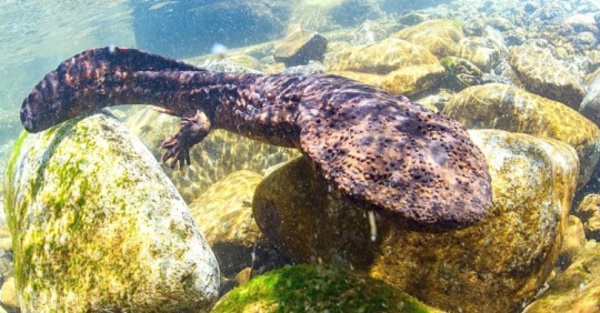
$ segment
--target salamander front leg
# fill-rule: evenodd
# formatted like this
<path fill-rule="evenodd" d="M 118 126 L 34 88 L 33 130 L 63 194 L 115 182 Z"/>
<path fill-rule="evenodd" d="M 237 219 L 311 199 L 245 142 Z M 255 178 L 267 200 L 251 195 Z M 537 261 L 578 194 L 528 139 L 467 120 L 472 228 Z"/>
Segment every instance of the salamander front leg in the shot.
<path fill-rule="evenodd" d="M 174 168 L 178 162 L 181 170 L 185 164 L 190 165 L 191 161 L 190 159 L 189 148 L 203 140 L 210 131 L 211 127 L 211 122 L 207 115 L 202 110 L 196 110 L 193 115 L 181 118 L 181 126 L 179 132 L 163 141 L 160 147 L 168 150 L 161 156 L 160 163 L 166 162 L 171 158 L 170 167 Z"/>

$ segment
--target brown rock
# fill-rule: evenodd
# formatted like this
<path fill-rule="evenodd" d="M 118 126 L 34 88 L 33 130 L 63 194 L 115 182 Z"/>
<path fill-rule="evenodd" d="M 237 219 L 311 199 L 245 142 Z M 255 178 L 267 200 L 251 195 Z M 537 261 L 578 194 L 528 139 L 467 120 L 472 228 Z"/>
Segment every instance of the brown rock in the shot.
<path fill-rule="evenodd" d="M 274 58 L 276 62 L 283 62 L 288 67 L 300 65 L 306 65 L 311 60 L 316 60 L 322 62 L 324 58 L 324 54 L 327 48 L 327 39 L 316 32 L 303 29 L 298 26 L 291 28 L 282 43 L 277 48 L 274 53 Z"/>
<path fill-rule="evenodd" d="M 296 262 L 318 262 L 333 263 L 364 271 L 430 304 L 449 311 L 482 312 L 515 312 L 521 308 L 521 304 L 532 299 L 553 268 L 558 255 L 576 181 L 574 174 L 578 172 L 577 156 L 570 146 L 558 141 L 541 139 L 527 135 L 488 130 L 470 132 L 472 138 L 488 158 L 493 185 L 494 203 L 486 218 L 474 226 L 463 229 L 439 233 L 421 233 L 408 230 L 380 215 L 366 212 L 354 203 L 336 199 L 335 193 L 328 193 L 328 185 L 319 178 L 304 159 L 295 160 L 266 178 L 257 188 L 253 203 L 254 215 L 263 232 Z"/>
<path fill-rule="evenodd" d="M 583 187 L 588 181 L 596 163 L 600 157 L 600 129 L 594 124 L 574 110 L 560 103 L 550 100 L 511 86 L 500 84 L 489 84 L 481 86 L 474 86 L 466 89 L 455 95 L 446 106 L 443 111 L 444 114 L 462 123 L 468 128 L 490 128 L 529 134 L 540 137 L 556 139 L 567 143 L 574 147 L 578 153 L 581 171 L 579 177 L 578 187 Z"/>
<path fill-rule="evenodd" d="M 522 46 L 517 46 L 511 49 L 509 56 L 509 61 L 511 66 L 515 71 L 520 79 L 529 91 L 547 98 L 563 103 L 576 110 L 578 110 L 585 94 L 585 90 L 580 79 L 567 71 L 564 65 L 553 57 L 549 50 L 536 47 Z"/>

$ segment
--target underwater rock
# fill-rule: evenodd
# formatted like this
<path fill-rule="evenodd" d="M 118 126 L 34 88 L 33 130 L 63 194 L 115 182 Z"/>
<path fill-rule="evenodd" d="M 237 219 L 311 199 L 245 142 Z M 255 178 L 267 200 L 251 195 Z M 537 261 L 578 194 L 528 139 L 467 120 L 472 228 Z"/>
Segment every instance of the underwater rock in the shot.
<path fill-rule="evenodd" d="M 474 64 L 468 60 L 452 56 L 448 56 L 441 60 L 441 65 L 446 69 L 443 85 L 453 91 L 457 92 L 470 86 L 482 84 L 481 83 L 483 75 L 482 71 Z"/>
<path fill-rule="evenodd" d="M 414 65 L 429 64 L 435 64 L 439 63 L 436 57 L 424 47 L 416 45 L 404 40 L 393 38 L 389 38 L 374 44 L 350 48 L 341 51 L 336 54 L 329 60 L 325 64 L 329 71 L 353 71 L 377 74 L 385 74 L 403 67 Z"/>
<path fill-rule="evenodd" d="M 20 305 L 17 292 L 16 290 L 15 281 L 14 277 L 10 277 L 2 284 L 2 288 L 0 290 L 0 301 L 2 305 L 12 310 L 20 312 Z"/>
<path fill-rule="evenodd" d="M 600 244 L 593 240 L 588 242 L 570 266 L 549 283 L 549 288 L 536 300 L 527 307 L 523 312 L 528 313 L 569 312 L 588 313 L 596 313 L 600 307 Z"/>
<path fill-rule="evenodd" d="M 221 130 L 214 130 L 205 139 L 190 150 L 192 164 L 182 171 L 169 169 L 167 165 L 163 167 L 165 171 L 185 200 L 190 203 L 215 183 L 222 179 L 230 173 L 241 170 L 247 170 L 260 173 L 271 166 L 295 158 L 301 154 L 296 150 L 274 146 L 247 139 L 235 134 Z M 152 152 L 158 160 L 162 152 L 159 147 L 164 139 L 165 134 L 176 133 L 180 123 L 179 119 L 165 114 L 161 114 L 150 108 L 145 108 L 135 113 L 127 122 L 127 126 L 133 131 Z"/>
<path fill-rule="evenodd" d="M 579 169 L 576 153 L 572 147 L 559 141 L 495 130 L 469 131 L 473 140 L 489 161 L 493 192 L 493 205 L 485 218 L 471 227 L 439 233 L 425 233 L 409 230 L 376 213 L 371 216 L 354 203 L 337 198 L 335 194 L 329 193 L 327 184 L 316 175 L 309 162 L 302 157 L 269 174 L 257 188 L 253 202 L 254 217 L 263 233 L 295 262 L 325 262 L 353 268 L 362 271 L 443 310 L 471 312 L 516 312 L 523 303 L 532 299 L 552 270 L 559 252 Z"/>
<path fill-rule="evenodd" d="M 353 46 L 373 44 L 387 37 L 387 30 L 389 26 L 382 22 L 375 21 L 371 20 L 367 20 L 360 25 L 355 33 L 351 42 Z"/>
<path fill-rule="evenodd" d="M 392 37 L 402 39 L 427 48 L 430 52 L 439 57 L 446 57 L 444 56 L 452 55 L 456 48 L 456 45 L 464 36 L 460 23 L 456 21 L 446 20 L 430 20 L 404 29 L 392 35 Z"/>
<path fill-rule="evenodd" d="M 428 64 L 407 66 L 384 75 L 345 71 L 334 71 L 329 73 L 345 77 L 376 86 L 390 93 L 397 94 L 402 94 L 408 96 L 418 93 L 435 86 L 441 82 L 446 72 L 445 68 L 439 64 Z"/>
<path fill-rule="evenodd" d="M 482 37 L 467 37 L 459 41 L 456 47 L 455 56 L 468 60 L 475 64 L 480 69 L 485 72 L 490 72 L 500 61 L 500 49 L 496 46 L 495 42 L 490 39 Z"/>
<path fill-rule="evenodd" d="M 509 56 L 509 62 L 528 91 L 553 100 L 563 103 L 576 110 L 578 110 L 585 94 L 585 90 L 580 79 L 569 72 L 562 63 L 553 57 L 549 50 L 536 47 L 526 46 L 516 46 L 511 49 Z"/>
<path fill-rule="evenodd" d="M 578 154 L 580 165 L 578 188 L 583 187 L 588 181 L 600 156 L 600 129 L 593 123 L 576 111 L 562 104 L 511 86 L 500 84 L 489 84 L 468 88 L 455 95 L 446 106 L 443 111 L 444 114 L 462 123 L 468 128 L 475 128 L 480 129 L 491 128 L 514 132 L 525 133 L 545 138 L 553 138 L 569 144 L 574 147 Z"/>
<path fill-rule="evenodd" d="M 599 70 L 591 74 L 593 78 L 594 77 L 590 85 L 587 93 L 583 99 L 580 106 L 579 111 L 586 117 L 592 121 L 597 125 L 600 125 L 600 70 Z"/>
<path fill-rule="evenodd" d="M 8 223 L 13 235 L 16 284 L 23 312 L 56 312 L 66 310 L 73 312 L 159 312 L 208 311 L 216 300 L 219 286 L 219 272 L 215 258 L 206 241 L 194 222 L 185 203 L 175 188 L 146 147 L 119 122 L 108 114 L 101 113 L 84 118 L 78 118 L 37 134 L 23 134 L 18 140 L 10 160 L 6 178 Z"/>
<path fill-rule="evenodd" d="M 224 312 L 238 312 L 242 313 L 259 312 L 267 313 L 284 312 L 352 312 L 441 313 L 441 311 L 427 306 L 416 299 L 390 286 L 379 280 L 371 278 L 357 272 L 329 265 L 305 264 L 285 267 L 262 275 L 239 287 L 223 297 L 211 312 L 215 313 Z"/>
<path fill-rule="evenodd" d="M 583 223 L 584 230 L 587 238 L 596 240 L 600 241 L 600 194 L 587 194 L 574 212 L 580 218 Z"/>
<path fill-rule="evenodd" d="M 561 246 L 561 250 L 557 262 L 558 266 L 563 270 L 567 268 L 573 261 L 580 251 L 586 244 L 586 237 L 583 225 L 581 221 L 577 216 L 573 215 L 569 215 L 569 218 L 565 232 L 563 242 Z"/>
<path fill-rule="evenodd" d="M 222 274 L 233 276 L 244 268 L 251 266 L 253 247 L 261 235 L 260 231 L 253 218 L 251 204 L 255 188 L 263 178 L 262 175 L 249 171 L 237 171 L 228 175 L 210 187 L 199 197 L 189 205 L 194 219 L 202 230 L 216 257 Z"/>
<path fill-rule="evenodd" d="M 322 62 L 324 58 L 324 54 L 327 48 L 327 39 L 316 32 L 303 29 L 296 25 L 291 27 L 283 41 L 277 48 L 274 53 L 274 58 L 276 62 L 283 62 L 288 67 L 302 65 L 307 65 L 310 60 L 316 60 Z"/>

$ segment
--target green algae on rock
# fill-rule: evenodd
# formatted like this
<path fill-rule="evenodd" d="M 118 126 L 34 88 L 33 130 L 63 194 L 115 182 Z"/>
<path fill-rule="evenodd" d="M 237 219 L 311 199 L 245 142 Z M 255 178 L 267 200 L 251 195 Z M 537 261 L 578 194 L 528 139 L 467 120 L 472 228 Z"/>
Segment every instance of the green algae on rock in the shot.
<path fill-rule="evenodd" d="M 533 298 L 552 270 L 559 253 L 563 234 L 579 170 L 576 153 L 572 147 L 559 141 L 494 130 L 469 131 L 472 139 L 489 161 L 493 192 L 493 205 L 485 219 L 470 227 L 441 233 L 422 233 L 406 229 L 378 214 L 371 217 L 354 203 L 343 200 L 328 192 L 327 184 L 315 174 L 307 161 L 301 158 L 293 161 L 266 177 L 256 190 L 253 202 L 254 215 L 263 233 L 295 262 L 312 262 L 321 261 L 360 270 L 443 310 L 473 312 L 516 312 L 522 304 Z"/>
<path fill-rule="evenodd" d="M 414 298 L 390 286 L 379 280 L 367 277 L 360 273 L 335 267 L 330 265 L 311 265 L 305 264 L 286 267 L 264 274 L 235 289 L 221 299 L 211 312 L 215 313 L 224 312 L 262 312 L 266 313 L 273 312 L 379 312 L 412 313 L 436 313 L 441 311 L 425 305 Z"/>
<path fill-rule="evenodd" d="M 577 152 L 580 164 L 580 171 L 578 189 L 586 185 L 600 157 L 600 128 L 576 111 L 561 103 L 544 98 L 521 89 L 506 85 L 493 83 L 480 86 L 475 86 L 465 89 L 453 97 L 444 108 L 443 113 L 451 118 L 456 119 L 470 129 L 482 129 L 491 128 L 514 132 L 524 133 L 540 137 L 560 140 L 573 146 Z"/>
<path fill-rule="evenodd" d="M 214 255 L 193 221 L 185 203 L 147 148 L 113 117 L 102 113 L 82 119 L 75 119 L 38 134 L 22 135 L 13 151 L 6 176 L 8 224 L 13 235 L 16 283 L 23 312 L 103 312 L 107 311 L 156 312 L 208 311 L 218 296 L 219 272 Z"/>

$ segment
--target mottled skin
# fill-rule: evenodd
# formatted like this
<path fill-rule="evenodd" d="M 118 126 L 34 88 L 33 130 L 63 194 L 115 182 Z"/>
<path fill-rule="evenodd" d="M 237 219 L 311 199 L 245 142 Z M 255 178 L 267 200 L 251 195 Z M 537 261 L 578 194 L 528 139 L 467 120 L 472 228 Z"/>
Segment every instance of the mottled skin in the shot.
<path fill-rule="evenodd" d="M 153 104 L 182 119 L 180 132 L 164 141 L 162 147 L 167 149 L 160 161 L 172 160 L 172 165 L 189 163 L 189 149 L 204 138 L 212 129 L 224 129 L 267 143 L 300 149 L 311 161 L 315 168 L 342 196 L 357 202 L 365 208 L 379 211 L 407 225 L 432 230 L 469 225 L 482 218 L 491 204 L 491 188 L 487 165 L 482 154 L 472 143 L 462 125 L 411 102 L 404 96 L 391 95 L 382 90 L 337 76 L 327 75 L 266 75 L 212 72 L 177 61 L 133 49 L 101 48 L 86 51 L 61 63 L 57 70 L 51 72 L 35 87 L 24 101 L 21 111 L 21 121 L 29 132 L 39 132 L 78 115 L 90 113 L 99 108 L 121 104 Z"/>

